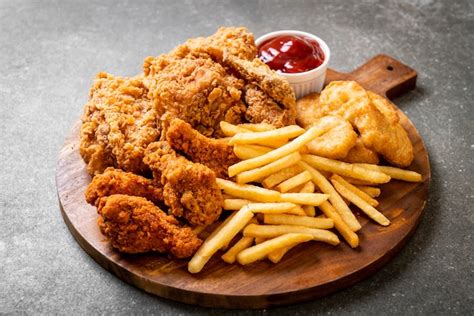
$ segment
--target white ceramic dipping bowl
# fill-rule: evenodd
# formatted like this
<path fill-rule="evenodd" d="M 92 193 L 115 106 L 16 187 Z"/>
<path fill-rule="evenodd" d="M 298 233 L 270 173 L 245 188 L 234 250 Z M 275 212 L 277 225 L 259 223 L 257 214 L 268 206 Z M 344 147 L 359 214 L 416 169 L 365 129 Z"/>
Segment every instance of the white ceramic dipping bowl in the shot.
<path fill-rule="evenodd" d="M 319 92 L 322 90 L 324 83 L 327 69 L 330 58 L 330 50 L 326 43 L 318 37 L 310 33 L 294 30 L 282 30 L 265 34 L 257 39 L 255 43 L 258 48 L 263 43 L 278 36 L 287 35 L 297 35 L 313 39 L 318 42 L 325 56 L 323 63 L 316 68 L 305 72 L 297 73 L 281 73 L 279 74 L 288 80 L 294 91 L 297 99 L 313 92 Z"/>

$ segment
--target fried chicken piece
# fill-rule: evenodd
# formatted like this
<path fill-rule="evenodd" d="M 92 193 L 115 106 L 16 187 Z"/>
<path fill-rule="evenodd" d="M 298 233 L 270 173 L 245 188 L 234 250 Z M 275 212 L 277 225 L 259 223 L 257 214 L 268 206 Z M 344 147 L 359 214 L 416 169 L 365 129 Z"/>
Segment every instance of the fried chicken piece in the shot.
<path fill-rule="evenodd" d="M 155 109 L 159 115 L 165 114 L 162 118 L 165 124 L 165 129 L 171 119 L 176 118 L 183 119 L 204 135 L 217 137 L 223 135 L 219 126 L 220 120 L 235 124 L 241 123 L 246 109 L 241 99 L 241 91 L 244 85 L 243 81 L 227 73 L 221 65 L 207 58 L 185 59 L 171 59 L 164 62 L 162 56 L 155 59 L 147 59 L 144 71 L 147 78 L 147 84 L 150 89 L 150 96 L 153 100 Z"/>
<path fill-rule="evenodd" d="M 378 154 L 374 151 L 366 147 L 362 141 L 361 138 L 357 138 L 355 146 L 351 148 L 348 154 L 341 160 L 350 163 L 362 163 L 379 164 L 379 159 Z"/>
<path fill-rule="evenodd" d="M 224 53 L 232 55 L 242 59 L 251 60 L 257 55 L 257 48 L 254 41 L 254 36 L 244 27 L 220 27 L 216 33 L 206 38 L 202 37 L 193 38 L 188 40 L 183 44 L 175 48 L 171 53 L 182 58 L 188 57 L 189 55 L 204 56 L 207 54 L 212 58 L 219 62 L 222 61 Z"/>
<path fill-rule="evenodd" d="M 135 173 L 143 173 L 148 169 L 142 162 L 145 149 L 148 144 L 158 139 L 160 133 L 157 124 L 157 116 L 147 95 L 148 91 L 143 84 L 142 77 L 127 78 L 115 77 L 106 73 L 99 73 L 96 78 L 91 88 L 89 101 L 85 106 L 80 134 L 80 154 L 86 162 L 88 172 L 93 175 L 103 172 L 105 168 L 112 166 Z"/>
<path fill-rule="evenodd" d="M 318 119 L 310 125 L 304 128 L 308 128 L 312 126 L 317 126 L 321 129 L 327 131 L 320 136 L 317 137 L 306 145 L 310 153 L 321 156 L 333 159 L 340 159 L 345 157 L 356 144 L 357 136 L 349 122 L 337 116 L 332 116 L 328 115 Z"/>
<path fill-rule="evenodd" d="M 152 202 L 158 205 L 163 201 L 163 193 L 162 188 L 156 186 L 154 181 L 138 175 L 120 170 L 121 169 L 107 168 L 104 173 L 96 175 L 88 186 L 85 193 L 86 201 L 91 204 L 94 205 L 99 198 L 116 194 L 121 194 L 126 195 L 143 197 Z"/>
<path fill-rule="evenodd" d="M 147 149 L 144 161 L 151 169 L 155 180 L 163 186 L 164 203 L 170 208 L 170 213 L 175 216 L 184 218 L 192 225 L 208 225 L 216 221 L 221 212 L 223 203 L 223 198 L 220 190 L 217 185 L 215 173 L 207 167 L 199 163 L 193 163 L 176 153 L 167 142 L 161 141 L 150 144 Z"/>
<path fill-rule="evenodd" d="M 228 178 L 228 167 L 240 161 L 240 159 L 233 153 L 233 146 L 229 145 L 226 141 L 218 139 L 212 139 L 204 136 L 192 128 L 191 125 L 179 119 L 175 119 L 171 121 L 166 133 L 166 139 L 172 148 L 182 153 L 193 162 L 202 164 L 208 167 L 215 172 L 216 176 L 220 178 Z"/>
<path fill-rule="evenodd" d="M 268 123 L 278 128 L 295 124 L 295 117 L 294 113 L 287 109 L 283 109 L 264 92 L 255 85 L 253 84 L 246 85 L 244 98 L 245 102 L 248 106 L 245 115 L 247 120 L 252 123 Z"/>
<path fill-rule="evenodd" d="M 229 54 L 225 54 L 223 63 L 232 69 L 248 82 L 256 85 L 286 109 L 290 111 L 291 115 L 295 116 L 295 107 L 296 101 L 295 94 L 288 81 L 277 73 L 269 68 L 269 66 L 262 62 L 260 59 L 256 58 L 251 61 L 239 58 Z"/>
<path fill-rule="evenodd" d="M 365 146 L 375 151 L 383 156 L 387 161 L 396 166 L 401 167 L 406 167 L 410 165 L 414 157 L 412 144 L 407 133 L 398 121 L 394 123 L 394 115 L 388 114 L 388 110 L 379 111 L 378 106 L 374 105 L 366 91 L 358 84 L 352 81 L 332 81 L 322 92 L 320 98 L 320 103 L 322 111 L 326 114 L 338 115 L 348 120 L 358 131 Z"/>
<path fill-rule="evenodd" d="M 168 252 L 178 258 L 185 258 L 190 257 L 195 253 L 202 243 L 191 228 L 182 226 L 173 216 L 166 215 L 163 211 L 145 198 L 126 195 L 118 194 L 100 198 L 98 202 L 98 212 L 100 216 L 98 222 L 101 231 L 110 241 L 113 247 L 124 253 L 142 253 L 151 251 Z"/>

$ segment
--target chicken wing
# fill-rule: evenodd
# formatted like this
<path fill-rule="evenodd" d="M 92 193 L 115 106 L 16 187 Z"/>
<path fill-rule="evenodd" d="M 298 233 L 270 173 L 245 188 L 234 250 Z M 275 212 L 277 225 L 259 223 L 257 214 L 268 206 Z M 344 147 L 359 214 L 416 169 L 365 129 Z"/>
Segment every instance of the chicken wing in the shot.
<path fill-rule="evenodd" d="M 233 146 L 229 145 L 226 141 L 217 139 L 212 139 L 204 136 L 192 128 L 191 125 L 179 119 L 175 119 L 171 121 L 166 133 L 166 139 L 172 148 L 182 153 L 193 162 L 202 164 L 208 167 L 215 172 L 216 176 L 220 178 L 228 178 L 228 167 L 240 161 L 240 159 L 233 153 Z"/>
<path fill-rule="evenodd" d="M 176 217 L 181 217 L 185 219 L 192 225 L 207 225 L 215 222 L 221 213 L 223 202 L 223 198 L 220 190 L 217 185 L 215 173 L 207 167 L 198 163 L 193 163 L 176 153 L 167 142 L 162 141 L 150 144 L 146 150 L 144 161 L 151 169 L 155 180 L 163 186 L 164 203 L 170 208 L 169 212 Z"/>
<path fill-rule="evenodd" d="M 91 204 L 94 205 L 99 198 L 115 194 L 119 194 L 143 197 L 152 202 L 158 205 L 163 201 L 163 190 L 155 185 L 154 181 L 138 175 L 120 170 L 121 169 L 107 168 L 104 173 L 96 175 L 88 186 L 85 193 L 86 201 Z"/>
<path fill-rule="evenodd" d="M 112 166 L 128 171 L 141 174 L 148 169 L 142 162 L 145 149 L 148 144 L 158 139 L 161 131 L 157 125 L 157 116 L 147 95 L 148 91 L 143 84 L 141 77 L 127 78 L 115 77 L 105 73 L 98 73 L 90 92 L 90 98 L 84 109 L 80 134 L 80 153 L 87 164 L 87 169 L 90 174 L 99 174 L 107 167 Z"/>
<path fill-rule="evenodd" d="M 99 227 L 103 235 L 109 239 L 113 247 L 125 253 L 140 253 L 152 251 L 169 252 L 177 258 L 186 258 L 192 256 L 200 246 L 202 242 L 193 231 L 191 228 L 180 225 L 178 221 L 172 216 L 167 215 L 160 209 L 151 202 L 141 197 L 117 194 L 105 197 L 101 197 L 98 201 L 98 212 L 100 216 L 98 221 Z"/>

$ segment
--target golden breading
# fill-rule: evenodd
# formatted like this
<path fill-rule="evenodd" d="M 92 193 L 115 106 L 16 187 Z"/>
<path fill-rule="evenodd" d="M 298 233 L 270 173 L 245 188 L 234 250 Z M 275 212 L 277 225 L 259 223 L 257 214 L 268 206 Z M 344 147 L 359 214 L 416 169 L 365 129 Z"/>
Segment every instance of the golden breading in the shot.
<path fill-rule="evenodd" d="M 398 122 L 393 122 L 393 116 L 386 116 L 373 104 L 366 91 L 358 84 L 352 81 L 332 81 L 321 93 L 320 100 L 320 104 L 325 114 L 333 114 L 338 115 L 348 120 L 358 131 L 365 146 L 375 151 L 380 154 L 389 162 L 394 165 L 401 167 L 406 167 L 410 165 L 414 157 L 413 151 L 413 147 L 407 133 Z"/>
<path fill-rule="evenodd" d="M 216 33 L 208 37 L 198 37 L 187 40 L 184 44 L 180 45 L 173 50 L 171 54 L 176 55 L 182 58 L 192 55 L 201 56 L 207 54 L 212 58 L 218 61 L 222 61 L 224 53 L 229 54 L 243 59 L 252 60 L 257 54 L 257 47 L 255 46 L 254 37 L 245 27 L 220 27 Z"/>
<path fill-rule="evenodd" d="M 343 161 L 351 163 L 362 163 L 379 164 L 379 159 L 378 154 L 374 151 L 365 147 L 361 139 L 362 138 L 357 138 L 355 146 L 351 148 L 347 155 L 341 160 Z"/>
<path fill-rule="evenodd" d="M 244 117 L 251 123 L 268 123 L 278 128 L 295 124 L 295 113 L 287 109 L 283 109 L 272 99 L 264 92 L 256 86 L 252 84 L 246 86 L 244 97 L 245 102 L 248 106 Z"/>
<path fill-rule="evenodd" d="M 144 161 L 152 170 L 155 181 L 163 187 L 164 202 L 170 208 L 169 213 L 177 217 L 181 217 L 188 221 L 191 225 L 207 225 L 211 224 L 217 220 L 221 213 L 223 204 L 223 199 L 221 191 L 217 185 L 215 173 L 207 167 L 198 163 L 193 163 L 176 153 L 167 142 L 161 141 L 150 144 L 147 149 Z"/>
<path fill-rule="evenodd" d="M 394 107 L 388 100 L 381 96 L 377 94 L 370 91 L 367 91 L 369 97 L 372 104 L 388 119 L 390 123 L 394 124 L 399 122 L 399 118 L 397 110 Z"/>
<path fill-rule="evenodd" d="M 97 210 L 100 216 L 98 220 L 99 227 L 103 235 L 109 239 L 113 247 L 122 252 L 129 253 L 140 253 L 152 251 L 165 252 L 169 252 L 177 258 L 186 258 L 192 256 L 200 246 L 202 242 L 193 231 L 191 228 L 180 225 L 174 217 L 167 215 L 159 208 L 151 202 L 141 197 L 118 194 L 100 198 L 98 202 Z"/>
<path fill-rule="evenodd" d="M 318 119 L 326 115 L 320 105 L 320 100 L 319 102 L 320 94 L 318 93 L 312 93 L 296 101 L 296 122 L 301 126 L 306 128 L 310 126 Z"/>
<path fill-rule="evenodd" d="M 163 192 L 162 188 L 155 185 L 154 181 L 133 173 L 125 172 L 119 169 L 108 168 L 101 174 L 96 175 L 88 186 L 85 193 L 86 201 L 91 204 L 94 205 L 99 198 L 116 194 L 120 194 L 143 197 L 152 202 L 158 205 L 160 205 L 163 200 Z"/>
<path fill-rule="evenodd" d="M 264 63 L 260 59 L 256 58 L 252 61 L 241 59 L 227 53 L 224 57 L 224 64 L 228 66 L 238 73 L 243 78 L 247 81 L 256 85 L 282 106 L 290 111 L 291 115 L 295 115 L 296 110 L 295 109 L 296 100 L 294 92 L 287 80 L 271 69 Z"/>
<path fill-rule="evenodd" d="M 192 128 L 191 125 L 179 119 L 175 119 L 171 121 L 166 133 L 166 139 L 172 148 L 183 154 L 193 162 L 202 164 L 208 167 L 215 172 L 216 176 L 220 178 L 228 178 L 228 174 L 227 171 L 230 166 L 240 161 L 240 160 L 234 153 L 233 146 L 228 144 L 228 142 L 220 139 L 212 139 L 204 136 Z"/>
<path fill-rule="evenodd" d="M 348 153 L 355 144 L 357 139 L 357 135 L 354 131 L 350 123 L 343 119 L 337 116 L 332 116 L 328 115 L 318 119 L 312 123 L 309 127 L 317 125 L 322 129 L 328 130 L 326 132 L 306 145 L 310 153 L 321 156 L 333 159 L 340 159 L 346 157 Z"/>
<path fill-rule="evenodd" d="M 87 164 L 87 169 L 90 174 L 99 174 L 107 167 L 112 166 L 128 171 L 140 174 L 149 169 L 142 162 L 146 146 L 159 138 L 160 132 L 157 122 L 157 116 L 147 95 L 148 91 L 143 84 L 142 77 L 127 78 L 115 77 L 106 73 L 98 73 L 90 92 L 90 98 L 84 109 L 80 134 L 80 153 Z"/>
<path fill-rule="evenodd" d="M 164 55 L 155 59 L 147 59 L 144 70 L 150 91 L 149 95 L 153 102 L 156 112 L 160 115 L 167 114 L 161 118 L 167 126 L 167 120 L 179 118 L 189 123 L 203 135 L 217 137 L 223 135 L 219 126 L 220 120 L 235 124 L 241 123 L 246 109 L 241 99 L 241 92 L 245 82 L 227 73 L 221 65 L 207 58 L 185 59 L 171 59 L 163 62 Z"/>

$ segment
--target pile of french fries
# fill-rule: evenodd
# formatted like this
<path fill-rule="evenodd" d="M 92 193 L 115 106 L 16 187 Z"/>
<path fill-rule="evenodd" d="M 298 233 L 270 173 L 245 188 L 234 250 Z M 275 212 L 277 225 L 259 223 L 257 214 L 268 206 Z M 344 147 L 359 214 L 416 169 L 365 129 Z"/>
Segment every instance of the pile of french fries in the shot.
<path fill-rule="evenodd" d="M 415 182 L 422 181 L 420 173 L 392 167 L 367 164 L 351 164 L 309 154 L 305 145 L 328 131 L 315 125 L 307 130 L 297 126 L 289 126 L 277 129 L 268 124 L 248 124 L 234 125 L 221 121 L 221 129 L 234 149 L 235 153 L 242 161 L 229 167 L 228 175 L 236 181 L 217 179 L 217 184 L 225 194 L 224 209 L 232 213 L 209 234 L 188 265 L 189 272 L 198 273 L 216 252 L 223 250 L 222 260 L 230 264 L 237 262 L 243 265 L 249 264 L 266 258 L 274 263 L 279 262 L 286 253 L 298 244 L 309 241 L 319 241 L 334 245 L 340 244 L 338 236 L 331 229 L 335 229 L 352 248 L 359 247 L 359 239 L 356 233 L 362 227 L 348 205 L 353 204 L 374 221 L 383 226 L 390 225 L 390 220 L 376 209 L 378 203 L 376 199 L 382 192 L 376 185 L 386 183 L 393 179 Z"/>

